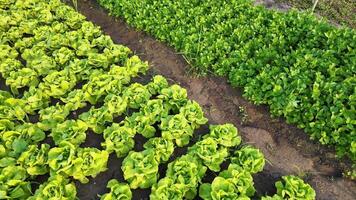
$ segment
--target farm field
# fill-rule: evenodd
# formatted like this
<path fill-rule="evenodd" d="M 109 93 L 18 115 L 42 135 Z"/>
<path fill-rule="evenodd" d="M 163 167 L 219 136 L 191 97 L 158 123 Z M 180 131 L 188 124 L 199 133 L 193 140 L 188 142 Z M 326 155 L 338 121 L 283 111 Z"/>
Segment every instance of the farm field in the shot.
<path fill-rule="evenodd" d="M 77 0 L 77 8 L 87 19 L 59 1 L 30 0 L 22 1 L 9 0 L 0 5 L 2 20 L 0 24 L 1 97 L 0 178 L 0 199 L 76 199 L 184 199 L 273 199 L 314 199 L 316 194 L 316 199 L 355 199 L 356 183 L 342 177 L 343 171 L 351 169 L 351 161 L 335 159 L 335 151 L 310 140 L 303 131 L 292 125 L 288 125 L 283 118 L 272 118 L 267 107 L 253 105 L 242 96 L 243 90 L 231 87 L 224 78 L 210 77 L 196 77 L 189 73 L 189 64 L 184 56 L 146 34 L 128 26 L 124 21 L 111 17 L 95 1 Z"/>

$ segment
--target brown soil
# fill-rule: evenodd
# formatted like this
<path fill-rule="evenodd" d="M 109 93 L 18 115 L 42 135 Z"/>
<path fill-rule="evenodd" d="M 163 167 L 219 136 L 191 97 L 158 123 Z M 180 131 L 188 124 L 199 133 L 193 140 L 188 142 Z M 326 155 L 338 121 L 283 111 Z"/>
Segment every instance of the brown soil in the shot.
<path fill-rule="evenodd" d="M 242 90 L 231 87 L 224 78 L 212 77 L 195 77 L 186 73 L 188 64 L 182 56 L 176 53 L 173 49 L 149 36 L 128 26 L 122 20 L 112 18 L 93 0 L 78 0 L 78 11 L 85 15 L 90 20 L 101 27 L 105 33 L 110 35 L 115 42 L 126 45 L 144 60 L 148 61 L 152 67 L 149 74 L 162 74 L 170 80 L 186 88 L 191 99 L 196 100 L 203 108 L 211 124 L 233 123 L 238 127 L 245 143 L 251 144 L 261 149 L 268 161 L 263 172 L 255 176 L 255 183 L 258 195 L 270 194 L 274 192 L 274 182 L 279 179 L 282 175 L 293 174 L 301 176 L 314 187 L 317 193 L 317 199 L 324 200 L 338 199 L 343 200 L 356 200 L 356 183 L 342 178 L 342 171 L 346 166 L 345 162 L 341 162 L 335 159 L 333 151 L 311 141 L 305 133 L 294 126 L 289 125 L 282 119 L 271 118 L 266 106 L 255 106 L 242 97 Z M 102 194 L 106 192 L 106 182 L 112 178 L 116 178 L 123 181 L 122 173 L 120 168 L 122 159 L 118 159 L 111 155 L 109 165 L 109 170 L 99 175 L 88 184 L 84 185 L 77 184 L 79 199 L 98 199 L 97 194 Z M 102 140 L 101 136 L 90 134 L 86 146 L 98 146 Z M 148 199 L 149 190 L 134 190 L 134 199 Z M 137 138 L 138 146 L 142 146 L 143 138 Z"/>

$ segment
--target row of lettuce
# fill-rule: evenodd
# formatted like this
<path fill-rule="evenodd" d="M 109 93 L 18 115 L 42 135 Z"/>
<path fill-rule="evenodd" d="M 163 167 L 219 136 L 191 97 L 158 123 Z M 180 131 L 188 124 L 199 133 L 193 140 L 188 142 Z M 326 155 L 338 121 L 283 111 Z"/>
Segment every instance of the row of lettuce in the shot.
<path fill-rule="evenodd" d="M 176 147 L 186 147 L 190 142 L 196 129 L 208 121 L 198 103 L 188 99 L 186 90 L 178 85 L 170 85 L 163 76 L 154 76 L 148 84 L 131 83 L 131 79 L 145 73 L 148 69 L 148 64 L 143 62 L 126 47 L 116 44 L 98 28 L 73 9 L 57 0 L 5 0 L 0 3 L 0 72 L 8 88 L 0 91 L 0 199 L 27 199 L 31 200 L 54 199 L 77 199 L 77 191 L 74 181 L 78 184 L 88 184 L 90 177 L 94 177 L 107 170 L 109 155 L 114 153 L 119 158 L 124 158 L 121 167 L 126 184 L 114 179 L 108 182 L 109 193 L 99 195 L 101 199 L 132 199 L 132 190 L 139 188 L 153 188 L 149 199 L 194 199 L 198 194 L 204 199 L 248 199 L 255 195 L 252 175 L 263 170 L 265 160 L 261 152 L 251 146 L 242 146 L 240 137 L 236 128 L 232 124 L 210 125 L 210 131 L 188 149 L 188 153 L 176 159 L 171 159 Z M 315 191 L 299 178 L 292 176 L 285 176 L 282 181 L 276 183 L 277 193 L 272 197 L 261 197 L 265 199 L 315 199 Z M 104 138 L 100 149 L 92 147 L 83 147 L 86 140 L 88 129 Z M 207 183 L 202 184 L 202 179 L 208 170 L 215 172 L 221 171 L 220 166 L 225 160 L 231 163 L 228 169 L 221 172 L 211 184 Z M 136 133 L 148 139 L 142 151 L 134 151 Z M 159 165 L 169 162 L 165 177 L 159 177 Z M 48 180 L 36 187 L 36 178 L 43 175 L 49 175 Z M 90 107 L 77 116 L 76 111 Z M 124 117 L 120 122 L 114 122 L 116 117 Z M 38 114 L 38 120 L 33 119 Z"/>
<path fill-rule="evenodd" d="M 339 158 L 346 155 L 354 162 L 356 158 L 356 103 L 356 80 L 355 75 L 356 57 L 355 30 L 347 28 L 336 28 L 324 22 L 318 20 L 310 14 L 291 11 L 283 13 L 254 6 L 252 0 L 228 0 L 186 1 L 182 0 L 172 1 L 166 0 L 155 2 L 148 0 L 98 0 L 112 15 L 122 17 L 130 24 L 151 34 L 160 40 L 167 42 L 185 55 L 196 70 L 203 74 L 210 72 L 219 75 L 228 77 L 230 83 L 234 86 L 244 87 L 244 96 L 258 104 L 267 104 L 270 108 L 270 112 L 275 116 L 284 116 L 288 123 L 295 124 L 321 143 L 335 147 Z"/>

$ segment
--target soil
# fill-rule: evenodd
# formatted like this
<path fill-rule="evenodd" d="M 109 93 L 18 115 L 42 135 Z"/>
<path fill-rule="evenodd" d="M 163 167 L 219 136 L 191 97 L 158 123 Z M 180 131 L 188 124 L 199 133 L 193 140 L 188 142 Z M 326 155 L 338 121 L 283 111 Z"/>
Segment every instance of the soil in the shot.
<path fill-rule="evenodd" d="M 302 176 L 316 191 L 318 200 L 356 200 L 356 183 L 342 177 L 342 170 L 348 167 L 347 161 L 342 161 L 335 159 L 333 151 L 310 140 L 308 136 L 301 130 L 287 123 L 282 119 L 270 117 L 267 106 L 256 106 L 244 98 L 242 89 L 230 87 L 225 78 L 215 77 L 198 77 L 187 73 L 189 65 L 184 58 L 173 49 L 142 32 L 130 27 L 121 20 L 110 17 L 94 0 L 78 0 L 78 10 L 91 21 L 100 26 L 105 33 L 111 36 L 114 42 L 128 46 L 134 53 L 150 63 L 151 67 L 149 75 L 160 74 L 169 79 L 171 83 L 177 83 L 187 89 L 189 98 L 195 100 L 203 107 L 210 124 L 232 123 L 237 126 L 244 141 L 261 149 L 268 161 L 263 172 L 254 176 L 257 195 L 273 194 L 275 191 L 274 182 L 284 175 L 291 174 Z M 107 192 L 106 185 L 108 181 L 113 178 L 124 181 L 122 172 L 120 168 L 122 160 L 111 154 L 107 171 L 90 180 L 89 184 L 82 185 L 77 182 L 78 196 L 81 200 L 98 199 L 98 195 Z M 101 136 L 89 132 L 85 146 L 94 146 L 100 148 Z M 133 190 L 134 199 L 148 199 L 150 190 Z M 135 150 L 141 150 L 145 139 L 137 135 Z M 186 149 L 178 148 L 173 157 L 176 157 L 184 153 Z M 216 175 L 209 172 L 204 180 L 212 180 Z M 207 127 L 205 126 L 197 131 L 197 135 L 207 131 Z M 162 176 L 166 167 L 165 164 L 159 168 Z M 148 78 L 143 76 L 140 81 Z"/>

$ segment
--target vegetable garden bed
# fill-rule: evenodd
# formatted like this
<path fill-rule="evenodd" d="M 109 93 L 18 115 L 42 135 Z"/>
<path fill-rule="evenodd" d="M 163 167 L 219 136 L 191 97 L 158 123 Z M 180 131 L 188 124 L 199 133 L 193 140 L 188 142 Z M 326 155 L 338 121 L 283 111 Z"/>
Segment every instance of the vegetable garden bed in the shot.
<path fill-rule="evenodd" d="M 133 199 L 146 199 L 150 190 L 136 189 L 149 187 L 154 184 L 151 199 L 170 198 L 164 195 L 192 197 L 206 169 L 208 173 L 201 182 L 213 182 L 212 187 L 207 184 L 201 187 L 201 196 L 207 199 L 228 188 L 231 195 L 252 196 L 252 174 L 262 170 L 264 163 L 263 155 L 257 149 L 238 146 L 241 139 L 233 125 L 212 126 L 209 134 L 208 126 L 204 125 L 193 134 L 193 130 L 206 123 L 200 106 L 187 98 L 186 90 L 177 85 L 168 84 L 164 77 L 152 75 L 152 71 L 146 76 L 129 79 L 145 72 L 148 66 L 129 51 L 126 47 L 114 44 L 110 39 L 72 10 L 56 1 L 29 0 L 20 2 L 15 7 L 10 6 L 17 1 L 9 1 L 9 7 L 5 3 L 1 14 L 14 13 L 12 17 L 6 18 L 1 27 L 2 60 L 2 74 L 10 88 L 2 86 L 2 88 L 13 93 L 2 92 L 2 132 L 1 143 L 3 150 L 1 156 L 1 196 L 9 195 L 13 198 L 24 198 L 30 195 L 29 183 L 35 193 L 34 199 L 44 199 L 51 196 L 60 195 L 73 199 L 75 195 L 74 181 L 78 191 L 77 196 L 81 199 L 94 199 L 108 191 L 105 186 L 112 177 L 122 182 L 128 181 L 133 191 Z M 109 200 L 114 193 L 130 196 L 129 186 L 112 181 L 108 184 L 116 192 L 101 197 Z M 310 187 L 301 182 L 300 188 L 309 195 L 303 199 L 312 199 L 313 193 Z M 185 180 L 179 178 L 180 169 L 191 170 L 192 176 Z M 256 195 L 274 194 L 274 190 L 264 190 L 259 187 Z M 235 165 L 231 165 L 228 170 L 216 177 L 218 172 L 227 169 L 230 158 Z M 237 181 L 239 191 L 232 190 L 231 181 Z M 241 174 L 244 179 L 234 179 L 231 174 Z M 278 184 L 280 195 L 282 190 L 289 187 Z M 26 13 L 26 20 L 23 20 L 22 10 L 32 11 Z M 225 160 L 228 161 L 220 169 L 219 164 Z M 184 156 L 187 152 L 186 145 L 191 146 L 188 151 L 190 155 Z M 216 145 L 217 149 L 204 149 Z M 155 184 L 158 172 L 160 181 Z M 239 151 L 227 151 L 230 147 Z M 292 185 L 298 185 L 299 181 L 293 181 Z M 47 181 L 49 171 L 52 177 Z M 287 178 L 287 185 L 293 178 Z M 214 185 L 225 186 L 218 189 Z M 132 148 L 136 151 L 127 154 Z"/>

